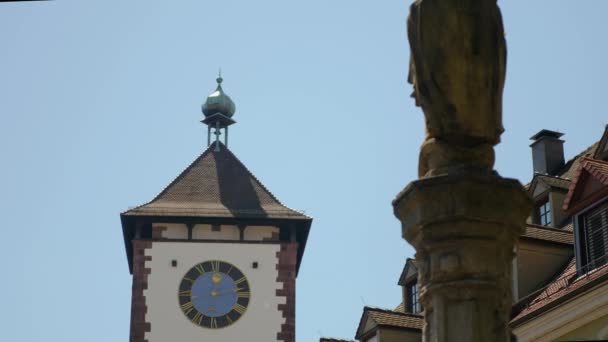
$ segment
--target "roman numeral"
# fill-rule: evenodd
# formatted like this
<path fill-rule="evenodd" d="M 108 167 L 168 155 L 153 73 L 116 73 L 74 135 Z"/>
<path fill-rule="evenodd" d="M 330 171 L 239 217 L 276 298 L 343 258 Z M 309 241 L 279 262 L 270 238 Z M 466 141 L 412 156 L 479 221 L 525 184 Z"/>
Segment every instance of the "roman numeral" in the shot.
<path fill-rule="evenodd" d="M 237 304 L 234 305 L 233 310 L 240 314 L 241 315 L 246 311 L 246 307 L 243 306 L 237 303 Z"/>
<path fill-rule="evenodd" d="M 195 281 L 192 279 L 187 277 L 183 277 L 183 281 L 184 280 L 188 281 L 192 283 Z"/>
<path fill-rule="evenodd" d="M 187 315 L 194 309 L 194 306 L 192 302 L 188 302 L 186 303 L 181 305 L 181 308 L 183 312 Z"/>
<path fill-rule="evenodd" d="M 237 285 L 247 280 L 246 277 L 242 276 L 244 277 L 242 277 L 239 279 L 235 281 L 236 286 Z"/>
<path fill-rule="evenodd" d="M 201 275 L 205 273 L 206 273 L 206 269 L 205 271 L 203 264 L 199 264 L 195 266 L 195 267 Z"/>
<path fill-rule="evenodd" d="M 216 319 L 215 317 L 211 317 L 210 327 L 213 328 L 218 328 Z"/>
<path fill-rule="evenodd" d="M 192 322 L 197 324 L 200 325 L 201 325 L 202 319 L 203 319 L 203 315 L 199 312 L 198 311 L 192 319 Z"/>
<path fill-rule="evenodd" d="M 240 298 L 249 298 L 250 296 L 250 292 L 237 292 L 237 297 Z"/>
<path fill-rule="evenodd" d="M 214 272 L 219 272 L 220 270 L 220 261 L 211 261 L 211 265 L 213 273 Z"/>

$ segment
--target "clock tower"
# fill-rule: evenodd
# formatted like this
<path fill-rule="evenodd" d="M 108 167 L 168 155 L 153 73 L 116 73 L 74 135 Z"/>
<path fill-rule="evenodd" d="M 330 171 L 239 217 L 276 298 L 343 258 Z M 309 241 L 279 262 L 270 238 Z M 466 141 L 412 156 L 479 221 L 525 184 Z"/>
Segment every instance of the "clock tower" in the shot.
<path fill-rule="evenodd" d="M 228 148 L 228 127 L 234 123 L 235 105 L 222 89 L 220 75 L 217 88 L 206 100 L 202 107 L 204 115 L 202 122 L 208 126 L 207 149 L 151 201 L 120 214 L 129 268 L 133 278 L 130 335 L 130 342 L 181 342 L 204 341 L 223 342 L 250 341 L 254 342 L 295 341 L 295 281 L 312 221 L 309 217 L 282 204 L 238 159 Z"/>

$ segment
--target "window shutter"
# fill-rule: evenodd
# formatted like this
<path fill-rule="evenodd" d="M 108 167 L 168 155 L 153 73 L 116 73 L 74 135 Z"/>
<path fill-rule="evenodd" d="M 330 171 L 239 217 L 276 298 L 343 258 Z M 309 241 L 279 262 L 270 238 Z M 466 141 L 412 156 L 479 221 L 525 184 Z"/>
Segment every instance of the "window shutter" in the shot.
<path fill-rule="evenodd" d="M 608 245 L 608 205 L 604 204 L 588 212 L 585 216 L 584 220 L 587 249 L 589 270 L 607 263 Z"/>

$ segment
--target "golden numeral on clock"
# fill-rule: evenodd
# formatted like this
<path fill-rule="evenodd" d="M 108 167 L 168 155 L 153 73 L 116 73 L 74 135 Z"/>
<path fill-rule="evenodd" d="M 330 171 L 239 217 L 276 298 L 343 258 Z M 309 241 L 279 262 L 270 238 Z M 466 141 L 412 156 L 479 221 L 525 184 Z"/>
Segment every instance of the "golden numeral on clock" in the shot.
<path fill-rule="evenodd" d="M 250 292 L 237 292 L 237 297 L 240 298 L 249 298 L 250 296 Z"/>
<path fill-rule="evenodd" d="M 188 302 L 186 303 L 181 305 L 182 310 L 187 314 L 188 314 L 193 310 L 194 306 L 192 302 Z"/>
<path fill-rule="evenodd" d="M 199 312 L 198 311 L 192 319 L 192 323 L 193 322 L 197 324 L 200 325 L 203 318 L 203 315 Z"/>
<path fill-rule="evenodd" d="M 191 290 L 183 290 L 185 291 L 180 291 L 178 295 L 181 297 L 190 297 L 191 295 Z"/>
<path fill-rule="evenodd" d="M 235 281 L 236 286 L 237 285 L 247 280 L 245 279 L 247 278 L 243 277 Z"/>
<path fill-rule="evenodd" d="M 194 266 L 201 275 L 205 273 L 207 271 L 203 268 L 205 267 L 201 264 Z"/>
<path fill-rule="evenodd" d="M 220 268 L 220 262 L 218 261 L 211 261 L 212 271 L 215 272 L 219 272 Z"/>
<path fill-rule="evenodd" d="M 217 322 L 215 317 L 211 317 L 210 327 L 213 328 L 217 328 L 218 326 L 217 327 Z"/>
<path fill-rule="evenodd" d="M 246 308 L 238 303 L 234 305 L 233 310 L 242 315 L 246 310 Z"/>

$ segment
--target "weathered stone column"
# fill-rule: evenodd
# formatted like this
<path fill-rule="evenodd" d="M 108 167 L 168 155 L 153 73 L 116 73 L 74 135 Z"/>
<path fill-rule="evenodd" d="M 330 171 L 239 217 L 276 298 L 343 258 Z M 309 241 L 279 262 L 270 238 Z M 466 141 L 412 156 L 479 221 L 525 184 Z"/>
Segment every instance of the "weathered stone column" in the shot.
<path fill-rule="evenodd" d="M 414 85 L 414 98 L 425 114 L 427 135 L 421 148 L 419 164 L 419 180 L 410 183 L 393 202 L 395 214 L 402 222 L 402 236 L 415 247 L 425 317 L 424 342 L 461 341 L 485 342 L 510 340 L 509 315 L 511 304 L 511 264 L 514 244 L 525 229 L 525 220 L 532 208 L 532 202 L 518 181 L 500 177 L 494 170 L 494 145 L 498 144 L 502 131 L 502 96 L 506 64 L 506 47 L 500 11 L 495 0 L 418 0 L 412 5 L 408 23 L 408 32 L 411 50 L 410 73 L 409 81 Z"/>

